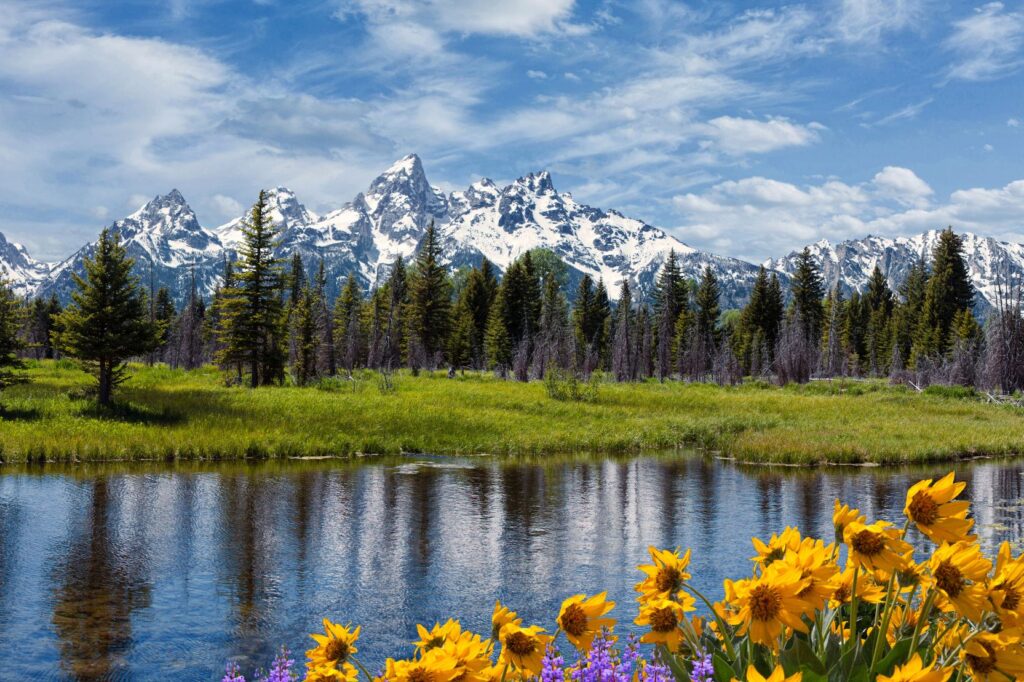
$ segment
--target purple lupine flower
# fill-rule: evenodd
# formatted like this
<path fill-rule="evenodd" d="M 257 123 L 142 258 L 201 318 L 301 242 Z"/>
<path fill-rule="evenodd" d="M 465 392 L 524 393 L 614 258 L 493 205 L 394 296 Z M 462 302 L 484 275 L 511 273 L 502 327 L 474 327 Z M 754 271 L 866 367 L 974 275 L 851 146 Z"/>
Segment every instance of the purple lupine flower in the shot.
<path fill-rule="evenodd" d="M 541 682 L 564 682 L 565 678 L 564 661 L 557 648 L 553 646 L 549 646 L 542 661 Z"/>
<path fill-rule="evenodd" d="M 692 682 L 711 682 L 714 678 L 714 668 L 712 662 L 712 658 L 711 654 L 705 654 L 704 656 L 694 659 L 691 675 Z"/>
<path fill-rule="evenodd" d="M 295 662 L 294 660 L 289 658 L 290 652 L 283 646 L 281 650 L 275 658 L 268 674 L 264 677 L 259 678 L 259 682 L 293 682 L 298 679 L 298 674 L 293 672 L 291 669 Z"/>
<path fill-rule="evenodd" d="M 245 677 L 241 674 L 240 669 L 237 663 L 230 660 L 226 665 L 225 670 L 225 674 L 221 682 L 246 682 Z"/>
<path fill-rule="evenodd" d="M 635 635 L 631 633 L 628 637 L 626 648 L 620 653 L 617 675 L 618 682 L 631 682 L 634 670 L 640 660 L 639 643 Z"/>
<path fill-rule="evenodd" d="M 648 682 L 674 682 L 674 677 L 668 667 L 659 661 L 656 660 L 648 663 L 644 666 L 642 678 Z"/>

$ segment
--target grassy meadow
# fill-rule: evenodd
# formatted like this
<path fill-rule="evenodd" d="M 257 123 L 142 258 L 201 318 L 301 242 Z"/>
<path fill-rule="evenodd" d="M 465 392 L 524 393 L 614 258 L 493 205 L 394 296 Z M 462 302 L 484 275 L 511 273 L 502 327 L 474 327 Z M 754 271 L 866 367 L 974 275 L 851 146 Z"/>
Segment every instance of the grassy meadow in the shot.
<path fill-rule="evenodd" d="M 226 386 L 221 373 L 212 368 L 192 372 L 139 366 L 117 396 L 118 406 L 101 411 L 87 395 L 93 380 L 69 361 L 30 363 L 28 383 L 7 389 L 0 397 L 0 460 L 6 463 L 36 461 L 223 459 L 423 452 L 442 454 L 547 454 L 581 452 L 621 453 L 689 446 L 745 461 L 799 464 L 921 462 L 1024 452 L 1024 410 L 989 404 L 961 392 L 936 390 L 923 393 L 878 382 L 824 382 L 781 388 L 752 383 L 734 388 L 682 383 L 601 384 L 595 402 L 559 402 L 548 397 L 543 384 L 502 381 L 486 374 L 468 374 L 449 380 L 444 373 L 398 376 L 394 393 L 382 394 L 372 373 L 311 388 L 273 387 L 253 390 Z"/>

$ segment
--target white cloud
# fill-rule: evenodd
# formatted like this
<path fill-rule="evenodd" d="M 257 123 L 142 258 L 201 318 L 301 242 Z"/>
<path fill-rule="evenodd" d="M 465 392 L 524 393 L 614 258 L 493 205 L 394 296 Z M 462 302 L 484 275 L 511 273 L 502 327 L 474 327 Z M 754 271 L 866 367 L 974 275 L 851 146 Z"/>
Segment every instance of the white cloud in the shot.
<path fill-rule="evenodd" d="M 530 37 L 547 33 L 578 32 L 580 28 L 569 23 L 575 0 L 508 0 L 498 3 L 486 0 L 340 0 L 339 15 L 362 14 L 375 24 L 389 24 L 393 22 L 410 22 L 432 27 L 442 32 Z"/>
<path fill-rule="evenodd" d="M 991 152 L 995 150 L 994 149 L 993 145 L 987 143 L 983 145 L 983 149 L 987 152 Z"/>
<path fill-rule="evenodd" d="M 921 101 L 907 105 L 891 113 L 872 123 L 863 124 L 868 127 L 873 125 L 878 126 L 886 125 L 901 120 L 910 120 L 915 118 L 930 104 L 934 101 L 934 97 L 929 97 Z"/>
<path fill-rule="evenodd" d="M 532 79 L 543 80 L 548 78 L 548 75 L 544 71 L 536 70 L 527 70 L 527 76 Z"/>
<path fill-rule="evenodd" d="M 927 205 L 930 196 L 934 193 L 931 187 L 911 170 L 906 168 L 894 166 L 886 166 L 883 170 L 876 174 L 872 181 L 880 194 L 886 196 L 906 205 L 919 206 Z"/>
<path fill-rule="evenodd" d="M 819 124 L 813 123 L 806 125 L 795 124 L 784 118 L 770 118 L 766 120 L 747 119 L 728 116 L 720 116 L 707 122 L 707 133 L 714 141 L 714 145 L 726 153 L 733 155 L 742 155 L 752 153 L 764 153 L 791 146 L 805 146 L 819 140 L 818 131 L 824 128 Z"/>
<path fill-rule="evenodd" d="M 977 188 L 954 191 L 945 201 L 931 203 L 932 189 L 909 169 L 890 166 L 877 173 L 871 181 L 853 185 L 832 179 L 817 184 L 797 185 L 762 177 L 720 182 L 699 193 L 686 193 L 675 197 L 674 203 L 682 218 L 682 224 L 673 232 L 682 239 L 716 244 L 722 250 L 755 261 L 789 252 L 822 238 L 838 241 L 872 234 L 888 236 L 910 235 L 951 224 L 956 230 L 971 231 L 1009 241 L 1024 242 L 1024 226 L 1019 219 L 1024 213 L 1024 180 L 1014 181 L 1000 188 Z"/>
<path fill-rule="evenodd" d="M 1020 120 L 1016 118 L 1009 118 L 1006 123 L 1007 126 L 1015 128 L 1020 126 L 1021 124 Z"/>
<path fill-rule="evenodd" d="M 835 28 L 840 38 L 846 42 L 857 42 L 878 43 L 886 33 L 899 31 L 914 27 L 922 16 L 924 8 L 922 0 L 841 0 Z"/>
<path fill-rule="evenodd" d="M 1020 52 L 1024 42 L 1024 13 L 1004 11 L 1004 5 L 1000 2 L 991 2 L 976 9 L 972 15 L 954 23 L 953 33 L 945 42 L 944 47 L 956 55 L 956 60 L 947 73 L 947 79 L 975 81 L 996 79 L 1014 72 L 1021 66 Z"/>

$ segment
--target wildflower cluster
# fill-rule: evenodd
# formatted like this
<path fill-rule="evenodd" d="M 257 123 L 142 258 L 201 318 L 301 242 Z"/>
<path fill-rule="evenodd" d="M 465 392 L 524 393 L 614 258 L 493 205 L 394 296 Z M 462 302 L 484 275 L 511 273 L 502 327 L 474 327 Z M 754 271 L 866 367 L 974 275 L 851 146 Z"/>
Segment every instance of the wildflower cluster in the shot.
<path fill-rule="evenodd" d="M 361 671 L 367 682 L 498 682 L 539 678 L 543 682 L 659 682 L 671 680 L 702 682 L 837 682 L 851 680 L 890 682 L 1012 681 L 1024 678 L 1024 554 L 1014 556 L 1008 543 L 1001 545 L 994 563 L 984 556 L 973 533 L 968 502 L 957 499 L 966 486 L 951 473 L 941 479 L 920 481 L 908 490 L 901 528 L 883 520 L 869 521 L 860 511 L 836 500 L 833 517 L 835 536 L 830 542 L 805 536 L 792 526 L 766 540 L 752 539 L 755 552 L 749 577 L 724 581 L 724 599 L 713 603 L 691 584 L 690 551 L 649 548 L 651 562 L 638 567 L 644 576 L 636 585 L 638 611 L 634 621 L 645 634 L 619 642 L 613 633 L 616 620 L 609 615 L 616 605 L 605 594 L 572 596 L 563 602 L 551 632 L 536 624 L 524 625 L 522 617 L 499 602 L 495 604 L 489 637 L 471 633 L 454 619 L 428 628 L 420 626 L 412 657 L 387 660 L 383 674 L 374 679 L 354 658 L 360 628 L 342 627 L 325 620 L 325 633 L 312 635 L 318 646 L 308 652 L 306 681 L 356 682 Z M 912 525 L 935 546 L 930 556 L 917 559 L 907 537 Z M 556 646 L 560 635 L 579 653 L 576 662 L 568 665 Z M 640 643 L 654 646 L 649 661 L 638 650 Z M 700 600 L 707 615 L 694 615 Z"/>

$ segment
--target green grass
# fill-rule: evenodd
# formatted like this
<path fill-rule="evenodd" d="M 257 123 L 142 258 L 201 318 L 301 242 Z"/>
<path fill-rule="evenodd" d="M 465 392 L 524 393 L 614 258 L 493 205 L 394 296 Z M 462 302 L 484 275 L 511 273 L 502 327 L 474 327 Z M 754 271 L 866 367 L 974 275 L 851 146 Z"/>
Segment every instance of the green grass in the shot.
<path fill-rule="evenodd" d="M 67 362 L 43 362 L 29 366 L 30 383 L 9 388 L 0 398 L 0 460 L 5 462 L 164 459 L 222 459 L 420 452 L 443 454 L 543 454 L 585 452 L 620 453 L 691 446 L 746 461 L 785 463 L 865 463 L 930 462 L 979 455 L 1004 455 L 1024 452 L 1024 412 L 1016 408 L 986 404 L 967 393 L 938 391 L 922 394 L 876 382 L 816 383 L 781 389 L 758 383 L 731 388 L 678 383 L 602 384 L 594 403 L 558 402 L 547 398 L 543 384 L 500 381 L 488 375 L 468 374 L 449 381 L 443 374 L 397 377 L 397 391 L 382 395 L 372 373 L 318 388 L 270 387 L 255 390 L 225 387 L 221 373 L 211 368 L 193 372 L 140 367 L 118 395 L 119 405 L 110 410 L 99 410 L 86 395 L 92 379 Z"/>

